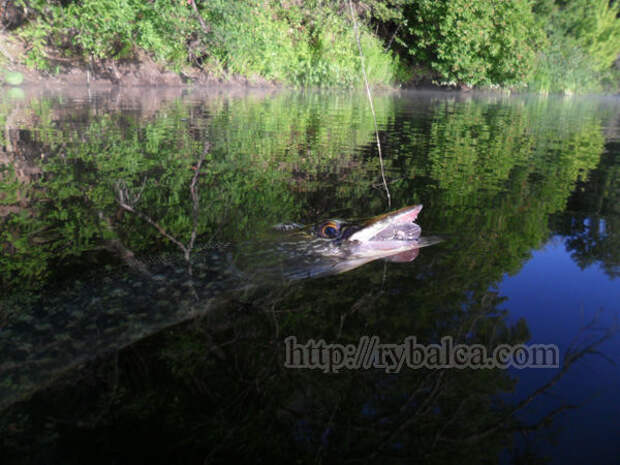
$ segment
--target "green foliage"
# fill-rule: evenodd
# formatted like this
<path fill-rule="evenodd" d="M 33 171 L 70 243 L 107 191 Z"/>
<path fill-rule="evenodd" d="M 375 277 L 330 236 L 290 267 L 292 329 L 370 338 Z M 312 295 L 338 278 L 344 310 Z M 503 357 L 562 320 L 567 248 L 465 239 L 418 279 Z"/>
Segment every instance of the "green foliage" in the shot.
<path fill-rule="evenodd" d="M 247 1 L 233 4 L 223 0 L 208 2 L 204 9 L 205 19 L 214 29 L 211 40 L 210 60 L 228 72 L 251 77 L 260 77 L 301 86 L 343 86 L 348 87 L 361 85 L 361 69 L 357 47 L 350 22 L 330 9 L 313 2 L 298 5 L 293 3 L 284 7 L 278 2 Z M 399 71 L 398 60 L 383 51 L 381 42 L 363 29 L 362 41 L 370 83 L 376 84 L 391 84 Z"/>
<path fill-rule="evenodd" d="M 387 22 L 401 23 L 404 19 L 403 14 L 403 8 L 408 2 L 408 0 L 367 0 L 362 3 L 366 7 L 361 10 L 374 20 L 386 23 Z"/>
<path fill-rule="evenodd" d="M 301 107 L 298 96 L 282 96 L 276 99 L 245 100 L 211 99 L 208 106 L 210 133 L 205 133 L 206 119 L 196 116 L 191 127 L 185 123 L 197 109 L 184 104 L 163 106 L 151 119 L 138 119 L 113 112 L 106 116 L 95 118 L 88 114 L 79 113 L 54 123 L 54 106 L 49 99 L 31 102 L 22 118 L 37 121 L 35 145 L 49 156 L 30 162 L 45 172 L 45 177 L 24 183 L 16 179 L 14 165 L 5 165 L 0 176 L 0 204 L 15 205 L 20 199 L 31 207 L 1 219 L 0 251 L 6 248 L 0 255 L 0 287 L 39 288 L 54 279 L 56 263 L 94 254 L 100 241 L 113 237 L 104 218 L 115 218 L 118 212 L 116 190 L 121 182 L 131 194 L 141 192 L 139 207 L 175 237 L 186 244 L 193 229 L 192 206 L 189 188 L 205 139 L 213 144 L 199 177 L 200 207 L 199 236 L 222 241 L 243 241 L 276 223 L 299 218 L 301 211 L 290 190 L 297 183 L 291 173 L 302 171 L 310 178 L 299 186 L 308 189 L 316 183 L 312 180 L 332 175 L 342 169 L 344 147 L 365 143 L 373 132 L 373 123 L 367 116 L 367 103 L 364 99 L 351 106 L 339 98 L 315 97 Z M 125 215 L 117 232 L 133 252 L 151 254 L 153 249 L 169 249 L 171 244 L 139 217 Z M 326 127 L 321 117 L 324 113 L 340 114 L 338 130 Z M 389 114 L 389 102 L 383 101 L 376 106 L 380 120 Z M 74 119 L 84 118 L 87 123 L 76 126 Z M 287 150 L 291 146 L 300 148 L 299 152 Z M 0 112 L 0 123 L 6 113 L 9 109 Z"/>
<path fill-rule="evenodd" d="M 27 56 L 27 64 L 40 69 L 50 69 L 46 47 L 52 47 L 70 56 L 76 56 L 91 60 L 130 58 L 140 47 L 153 55 L 156 59 L 177 69 L 187 63 L 188 55 L 186 41 L 190 34 L 198 28 L 191 16 L 191 9 L 186 3 L 169 0 L 156 0 L 149 2 L 134 0 L 94 0 L 82 2 L 49 2 L 42 0 L 33 0 L 27 6 L 38 13 L 35 19 L 22 28 L 20 34 L 30 46 Z"/>
<path fill-rule="evenodd" d="M 366 96 L 281 94 L 272 98 L 210 99 L 206 102 L 165 104 L 153 114 L 140 119 L 111 110 L 103 117 L 77 111 L 58 117 L 55 103 L 47 99 L 30 103 L 20 120 L 31 121 L 35 158 L 29 162 L 45 174 L 28 182 L 15 178 L 17 166 L 7 165 L 0 176 L 0 202 L 7 206 L 22 205 L 22 213 L 5 216 L 0 236 L 6 254 L 0 256 L 0 285 L 37 288 L 57 279 L 59 263 L 85 260 L 94 253 L 102 240 L 114 237 L 99 215 L 113 219 L 117 236 L 138 255 L 174 249 L 168 241 L 136 215 L 119 215 L 115 191 L 121 181 L 131 193 L 142 192 L 138 207 L 182 242 L 188 242 L 193 226 L 189 186 L 205 138 L 213 144 L 198 184 L 201 195 L 198 237 L 222 241 L 246 241 L 270 225 L 284 221 L 315 222 L 333 213 L 358 217 L 381 213 L 386 205 L 379 195 L 371 196 L 379 168 L 373 147 L 373 123 L 368 117 Z M 459 242 L 472 246 L 454 253 L 454 260 L 466 262 L 471 249 L 490 279 L 498 279 L 502 272 L 517 269 L 530 249 L 543 243 L 548 233 L 544 216 L 562 210 L 576 180 L 595 165 L 604 146 L 596 109 L 568 102 L 516 102 L 505 104 L 443 102 L 431 106 L 432 118 L 401 117 L 392 97 L 376 98 L 377 118 L 382 127 L 397 118 L 401 140 L 390 134 L 386 171 L 401 173 L 391 186 L 393 198 L 405 203 L 425 203 L 424 221 L 429 230 L 466 236 Z M 0 117 L 11 112 L 10 104 Z M 44 151 L 46 159 L 37 158 Z"/>
<path fill-rule="evenodd" d="M 26 26 L 20 31 L 20 35 L 25 42 L 29 44 L 29 48 L 25 55 L 25 62 L 27 66 L 41 70 L 48 70 L 50 66 L 47 56 L 46 50 L 46 46 L 48 42 L 48 38 L 52 32 L 52 26 L 40 18 L 38 18 Z"/>
<path fill-rule="evenodd" d="M 300 87 L 358 87 L 362 85 L 361 64 L 347 2 L 252 0 L 232 2 L 225 0 L 197 1 L 196 6 L 206 25 L 202 27 L 190 2 L 178 0 L 98 0 L 76 1 L 17 0 L 29 13 L 29 20 L 17 32 L 28 45 L 25 60 L 28 66 L 52 72 L 54 55 L 106 68 L 108 60 L 137 59 L 144 51 L 160 64 L 178 72 L 190 67 L 197 67 L 221 78 L 242 76 L 255 81 L 268 80 Z M 618 88 L 618 75 L 609 71 L 620 50 L 620 2 L 574 0 L 556 3 L 552 0 L 477 1 L 459 0 L 369 0 L 353 4 L 360 21 L 361 40 L 369 81 L 376 86 L 409 81 L 412 72 L 405 67 L 412 64 L 419 70 L 430 70 L 438 83 L 455 85 L 502 86 L 524 87 L 541 92 L 590 92 Z"/>
<path fill-rule="evenodd" d="M 616 92 L 620 83 L 619 74 L 610 67 L 620 53 L 620 2 L 603 0 L 573 0 L 503 1 L 489 0 L 474 2 L 460 0 L 382 1 L 368 1 L 369 9 L 376 21 L 385 25 L 389 34 L 394 34 L 401 50 L 411 55 L 413 63 L 422 69 L 429 68 L 434 72 L 437 81 L 444 84 L 497 85 L 523 87 L 540 92 L 577 93 L 607 91 Z"/>
<path fill-rule="evenodd" d="M 21 30 L 21 35 L 30 45 L 27 57 L 28 65 L 41 69 L 50 69 L 46 47 L 58 48 L 69 55 L 95 61 L 134 57 L 139 49 L 143 49 L 158 61 L 177 70 L 193 65 L 223 76 L 240 75 L 253 79 L 261 78 L 299 86 L 340 86 L 349 87 L 361 85 L 360 59 L 349 19 L 319 2 L 283 6 L 281 2 L 252 0 L 232 3 L 224 0 L 214 0 L 197 4 L 209 30 L 205 33 L 188 2 L 173 0 L 97 0 L 63 3 L 34 0 L 31 6 L 39 15 Z M 363 28 L 362 40 L 370 83 L 390 85 L 402 71 L 397 58 L 386 52 L 378 39 Z"/>
<path fill-rule="evenodd" d="M 132 25 L 136 22 L 137 10 L 136 5 L 131 5 L 129 0 L 99 0 L 95 2 L 72 3 L 63 11 L 64 27 L 70 30 L 74 28 L 78 31 L 74 38 L 77 45 L 92 57 L 99 59 L 106 57 L 115 57 L 118 51 L 130 46 L 133 29 Z"/>
<path fill-rule="evenodd" d="M 404 12 L 406 23 L 406 34 L 399 42 L 408 49 L 418 63 L 429 65 L 440 76 L 442 81 L 454 84 L 459 83 L 470 85 L 506 85 L 519 84 L 527 78 L 534 62 L 535 50 L 541 39 L 541 32 L 536 23 L 529 0 L 504 1 L 488 0 L 473 2 L 466 0 L 422 0 L 406 5 Z"/>
<path fill-rule="evenodd" d="M 538 2 L 536 9 L 539 21 L 545 29 L 548 37 L 547 45 L 540 51 L 535 69 L 528 88 L 545 93 L 551 92 L 568 94 L 600 91 L 604 89 L 615 91 L 618 85 L 618 75 L 613 74 L 612 65 L 620 53 L 620 4 L 616 1 L 610 4 L 607 0 L 572 0 L 561 4 L 549 0 Z"/>
<path fill-rule="evenodd" d="M 19 72 L 8 71 L 4 71 L 4 81 L 8 84 L 14 86 L 19 86 L 23 81 L 23 74 Z M 1 70 L 0 70 L 1 73 L 3 71 Z"/>
<path fill-rule="evenodd" d="M 620 54 L 620 3 L 616 0 L 611 3 L 607 0 L 572 0 L 557 12 L 554 19 L 557 25 L 557 29 L 569 37 L 574 38 L 576 45 L 584 51 L 592 60 L 595 70 L 602 71 L 609 69 Z"/>
<path fill-rule="evenodd" d="M 601 73 L 597 71 L 591 57 L 578 47 L 575 40 L 559 34 L 555 34 L 549 38 L 549 43 L 539 54 L 537 58 L 537 64 L 528 84 L 529 89 L 542 93 L 560 93 L 571 94 L 589 92 L 597 92 L 601 90 Z"/>

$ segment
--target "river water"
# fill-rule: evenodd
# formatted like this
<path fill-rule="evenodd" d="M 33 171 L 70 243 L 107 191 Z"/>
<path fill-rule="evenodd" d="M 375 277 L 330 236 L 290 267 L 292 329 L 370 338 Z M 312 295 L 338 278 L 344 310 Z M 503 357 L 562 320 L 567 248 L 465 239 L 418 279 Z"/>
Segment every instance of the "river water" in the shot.
<path fill-rule="evenodd" d="M 439 93 L 377 93 L 375 104 L 390 204 L 383 183 L 372 118 L 365 94 L 213 89 L 61 90 L 0 88 L 0 464 L 221 463 L 544 463 L 618 463 L 620 448 L 620 340 L 617 335 L 620 288 L 620 99 L 609 97 L 570 98 Z M 272 225 L 283 223 L 311 224 L 330 218 L 365 218 L 416 203 L 425 206 L 417 219 L 424 235 L 441 236 L 443 242 L 420 250 L 416 260 L 397 263 L 380 259 L 342 274 L 298 281 L 263 280 L 248 286 L 234 250 L 260 248 Z M 439 366 L 389 366 L 389 346 L 410 341 L 429 347 L 446 339 L 490 352 L 499 346 L 526 347 L 542 343 L 556 351 L 555 367 L 523 367 L 515 362 L 506 368 Z M 308 341 L 326 344 L 302 367 L 291 366 Z M 338 364 L 347 345 L 371 365 Z M 368 340 L 388 348 L 367 359 Z M 261 266 L 265 256 L 256 252 L 249 259 Z"/>

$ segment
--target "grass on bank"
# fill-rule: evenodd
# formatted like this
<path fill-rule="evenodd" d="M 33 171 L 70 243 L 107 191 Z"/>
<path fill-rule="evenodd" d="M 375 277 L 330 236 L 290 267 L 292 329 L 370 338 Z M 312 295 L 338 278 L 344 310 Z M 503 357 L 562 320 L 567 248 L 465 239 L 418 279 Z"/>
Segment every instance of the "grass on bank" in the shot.
<path fill-rule="evenodd" d="M 68 2 L 41 0 L 19 0 L 31 18 L 18 32 L 29 46 L 26 58 L 27 65 L 43 70 L 53 70 L 55 61 L 48 51 L 50 47 L 61 52 L 64 59 L 79 58 L 88 63 L 96 63 L 106 59 L 122 60 L 134 58 L 138 49 L 144 50 L 157 61 L 176 71 L 180 71 L 189 66 L 199 67 L 221 77 L 232 75 L 261 78 L 298 86 L 357 86 L 361 84 L 360 60 L 349 19 L 323 2 L 290 2 L 248 0 L 231 2 L 227 0 L 210 0 L 196 3 L 208 30 L 203 29 L 190 3 L 184 0 L 95 0 L 79 2 Z M 382 42 L 365 28 L 362 32 L 362 44 L 366 58 L 369 80 L 374 84 L 389 85 L 404 77 L 404 69 L 392 53 L 384 51 Z"/>
<path fill-rule="evenodd" d="M 145 52 L 158 63 L 177 72 L 196 67 L 222 79 L 234 75 L 303 87 L 362 87 L 362 75 L 347 0 L 45 0 L 8 0 L 22 15 L 12 32 L 27 44 L 25 62 L 31 67 L 52 72 L 79 63 L 91 66 L 95 72 L 115 61 L 133 59 Z M 358 0 L 352 2 L 362 24 L 361 39 L 370 83 L 375 86 L 407 83 L 415 71 L 439 84 L 508 88 L 546 93 L 620 92 L 620 71 L 612 64 L 620 58 L 620 0 L 414 0 Z"/>

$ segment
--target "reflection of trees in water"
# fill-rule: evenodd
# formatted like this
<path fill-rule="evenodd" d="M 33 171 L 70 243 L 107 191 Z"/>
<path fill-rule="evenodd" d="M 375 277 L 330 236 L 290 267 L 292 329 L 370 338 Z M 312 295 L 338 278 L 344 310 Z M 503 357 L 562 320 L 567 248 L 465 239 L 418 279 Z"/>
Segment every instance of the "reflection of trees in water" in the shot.
<path fill-rule="evenodd" d="M 565 244 L 572 257 L 581 269 L 587 268 L 597 262 L 609 277 L 615 278 L 620 277 L 620 232 L 619 234 L 620 222 L 618 216 L 607 217 L 603 218 L 596 216 L 574 216 L 565 219 L 558 232 L 566 236 Z"/>
<path fill-rule="evenodd" d="M 3 177 L 1 189 L 14 199 L 17 192 L 26 192 L 25 205 L 29 206 L 28 216 L 7 215 L 0 240 L 12 254 L 0 256 L 3 266 L 0 281 L 5 287 L 37 288 L 70 271 L 69 267 L 55 269 L 55 264 L 85 260 L 99 249 L 109 229 L 101 218 L 111 218 L 131 249 L 139 253 L 152 253 L 166 247 L 156 232 L 142 228 L 139 220 L 122 214 L 116 201 L 115 187 L 120 179 L 130 191 L 143 191 L 142 202 L 150 208 L 145 214 L 162 220 L 162 227 L 176 237 L 185 237 L 193 228 L 193 206 L 185 194 L 193 177 L 196 160 L 207 134 L 214 147 L 200 176 L 198 188 L 204 193 L 199 218 L 198 237 L 224 241 L 239 240 L 254 236 L 259 228 L 301 216 L 293 195 L 296 173 L 314 176 L 331 170 L 346 174 L 345 150 L 359 138 L 366 140 L 373 126 L 362 122 L 363 100 L 349 104 L 339 98 L 313 97 L 300 103 L 300 97 L 282 94 L 275 99 L 222 97 L 201 101 L 163 103 L 157 111 L 142 112 L 141 106 L 131 111 L 106 105 L 98 112 L 97 100 L 72 112 L 56 110 L 58 99 L 43 99 L 41 104 L 34 102 L 28 111 L 36 115 L 23 131 L 46 158 L 32 161 L 45 176 L 31 184 L 16 183 Z M 321 117 L 322 113 L 339 115 L 339 124 L 332 128 Z M 20 153 L 13 151 L 6 169 L 14 172 Z"/>
<path fill-rule="evenodd" d="M 581 182 L 569 200 L 568 212 L 556 218 L 554 223 L 556 233 L 566 236 L 565 244 L 572 257 L 582 269 L 592 265 L 598 263 L 609 277 L 620 277 L 620 164 L 618 160 L 620 145 L 616 142 L 609 142 L 607 146 L 607 151 L 596 169 L 591 171 L 586 181 Z"/>
<path fill-rule="evenodd" d="M 102 457 L 118 446 L 161 461 L 176 454 L 213 462 L 234 456 L 247 460 L 258 457 L 306 461 L 362 461 L 397 462 L 413 457 L 421 461 L 471 463 L 494 461 L 513 433 L 540 425 L 521 425 L 514 417 L 516 407 L 497 400 L 515 381 L 497 370 L 407 370 L 391 377 L 376 371 L 331 374 L 283 369 L 282 339 L 291 333 L 301 340 L 320 337 L 330 342 L 356 343 L 362 335 L 376 334 L 385 342 L 398 342 L 413 334 L 424 344 L 452 334 L 456 340 L 493 346 L 529 338 L 524 322 L 507 328 L 500 298 L 487 292 L 506 272 L 516 272 L 531 251 L 549 237 L 548 215 L 563 210 L 577 180 L 597 164 L 603 147 L 599 121 L 590 109 L 523 104 L 495 105 L 477 101 L 433 104 L 431 118 L 407 118 L 388 97 L 381 104 L 393 198 L 404 205 L 420 200 L 426 205 L 420 222 L 426 231 L 446 234 L 447 243 L 422 252 L 414 267 L 372 264 L 350 274 L 279 289 L 269 288 L 202 318 L 155 335 L 62 378 L 1 418 L 6 450 L 36 464 L 48 453 L 61 453 L 82 437 L 85 450 L 100 443 Z M 36 164 L 46 182 L 30 182 L 29 216 L 7 215 L 13 234 L 0 236 L 13 250 L 2 255 L 2 285 L 31 297 L 43 277 L 53 284 L 72 272 L 55 266 L 59 261 L 100 271 L 102 263 L 120 263 L 115 254 L 98 261 L 104 245 L 114 243 L 141 256 L 175 248 L 157 228 L 146 226 L 147 217 L 186 247 L 190 240 L 241 240 L 254 237 L 266 225 L 288 220 L 313 219 L 327 211 L 348 212 L 359 217 L 381 212 L 385 205 L 371 187 L 377 182 L 376 157 L 370 148 L 351 153 L 351 147 L 371 141 L 372 129 L 366 122 L 365 101 L 282 96 L 264 100 L 216 99 L 205 103 L 177 102 L 150 113 L 147 118 L 107 111 L 73 126 L 70 119 L 41 119 L 32 138 L 50 156 Z M 139 193 L 139 215 L 119 205 L 119 194 Z M 199 170 L 195 169 L 207 135 L 214 147 Z M 29 453 L 29 439 L 35 432 L 41 442 Z M 334 113 L 341 120 L 335 127 L 328 117 Z M 199 204 L 189 193 L 198 186 Z M 576 120 L 566 123 L 564 109 Z M 74 305 L 85 295 L 66 299 Z"/>
<path fill-rule="evenodd" d="M 192 201 L 185 195 L 194 173 L 193 168 L 207 133 L 214 146 L 197 185 L 204 194 L 197 236 L 226 241 L 252 238 L 257 230 L 284 220 L 312 221 L 331 213 L 360 217 L 381 212 L 386 206 L 377 189 L 377 161 L 363 98 L 281 95 L 270 98 L 215 98 L 205 101 L 182 100 L 126 111 L 120 99 L 93 99 L 93 105 L 65 109 L 53 99 L 43 97 L 22 111 L 27 115 L 20 137 L 30 140 L 31 153 L 45 153 L 45 158 L 35 157 L 29 162 L 39 175 L 29 184 L 2 181 L 3 197 L 20 197 L 29 208 L 27 217 L 15 214 L 15 205 L 6 205 L 5 231 L 0 240 L 12 255 L 0 257 L 4 271 L 0 278 L 5 286 L 38 287 L 71 269 L 55 266 L 63 261 L 74 264 L 95 253 L 109 230 L 100 217 L 114 219 L 115 227 L 136 253 L 149 253 L 167 247 L 155 231 L 142 228 L 138 221 L 119 212 L 114 189 L 120 179 L 130 191 L 142 191 L 147 216 L 162 219 L 162 227 L 175 237 L 185 237 L 193 227 Z M 425 229 L 452 235 L 479 259 L 478 267 L 502 267 L 502 272 L 516 270 L 531 248 L 539 246 L 549 235 L 545 215 L 562 210 L 577 178 L 596 164 L 602 150 L 602 136 L 596 106 L 533 102 L 438 101 L 418 113 L 409 114 L 400 101 L 386 96 L 378 99 L 378 111 L 387 152 L 387 167 L 396 206 L 421 201 L 427 206 L 423 213 Z M 22 153 L 14 152 L 5 168 L 15 171 Z"/>

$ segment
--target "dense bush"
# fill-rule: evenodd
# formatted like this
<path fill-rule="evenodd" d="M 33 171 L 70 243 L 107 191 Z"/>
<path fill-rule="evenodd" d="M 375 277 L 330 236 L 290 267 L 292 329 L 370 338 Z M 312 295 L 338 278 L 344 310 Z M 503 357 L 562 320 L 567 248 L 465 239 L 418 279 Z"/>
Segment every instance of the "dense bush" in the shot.
<path fill-rule="evenodd" d="M 539 52 L 534 72 L 528 84 L 528 89 L 541 93 L 561 93 L 572 94 L 580 92 L 595 92 L 601 90 L 602 73 L 597 70 L 591 56 L 578 46 L 575 40 L 560 34 L 555 33 L 550 37 L 547 46 Z"/>
<path fill-rule="evenodd" d="M 191 8 L 183 2 L 171 0 L 89 0 L 81 2 L 69 2 L 38 0 L 20 0 L 25 9 L 32 12 L 33 19 L 19 31 L 21 35 L 29 45 L 29 51 L 27 55 L 28 64 L 43 70 L 50 67 L 48 47 L 56 49 L 68 57 L 74 57 L 97 61 L 108 58 L 115 59 L 131 57 L 139 47 L 150 52 L 154 58 L 178 69 L 185 63 L 188 57 L 188 40 L 198 27 L 191 15 Z"/>
<path fill-rule="evenodd" d="M 361 74 L 359 54 L 349 18 L 336 10 L 320 6 L 320 2 L 291 3 L 285 7 L 278 2 L 271 3 L 269 8 L 265 8 L 265 2 L 255 1 L 236 2 L 220 1 L 209 1 L 205 10 L 207 21 L 214 26 L 215 46 L 212 50 L 212 58 L 228 71 L 248 76 L 255 75 L 304 86 L 332 85 L 337 86 L 353 86 L 361 83 Z M 399 70 L 398 61 L 384 51 L 381 42 L 364 29 L 361 40 L 365 55 L 369 80 L 376 84 L 388 84 L 394 81 Z"/>
<path fill-rule="evenodd" d="M 138 49 L 143 49 L 158 61 L 178 71 L 189 65 L 199 66 L 219 75 L 238 74 L 248 77 L 259 77 L 302 86 L 326 85 L 351 86 L 361 83 L 360 59 L 349 18 L 321 2 L 291 3 L 284 7 L 284 2 L 252 0 L 233 2 L 225 0 L 210 0 L 196 3 L 208 29 L 201 26 L 189 2 L 178 0 L 90 0 L 79 2 L 67 2 L 39 0 L 21 1 L 37 14 L 20 33 L 29 44 L 28 61 L 33 67 L 49 68 L 48 46 L 52 46 L 70 55 L 91 61 L 132 57 Z M 381 41 L 362 28 L 362 45 L 367 59 L 369 80 L 376 84 L 392 84 L 400 71 L 398 60 L 384 50 Z"/>
<path fill-rule="evenodd" d="M 548 0 L 539 0 L 535 10 L 541 23 L 546 30 L 549 44 L 539 53 L 536 69 L 530 83 L 530 88 L 543 92 L 561 92 L 568 93 L 600 91 L 604 83 L 611 90 L 618 86 L 617 77 L 613 73 L 612 66 L 614 61 L 620 54 L 620 4 L 617 0 L 610 4 L 607 0 L 571 0 L 561 4 Z"/>
<path fill-rule="evenodd" d="M 575 40 L 577 45 L 592 59 L 592 63 L 598 71 L 607 71 L 612 65 L 614 61 L 620 54 L 620 4 L 617 0 L 610 4 L 609 0 L 571 0 L 566 6 L 555 13 L 553 19 L 558 31 Z"/>
<path fill-rule="evenodd" d="M 416 62 L 429 65 L 446 82 L 471 85 L 518 84 L 525 80 L 533 66 L 535 58 L 535 50 L 542 37 L 542 31 L 537 27 L 529 0 L 498 1 L 494 0 L 421 0 L 407 4 L 404 9 L 405 35 L 399 40 L 413 56 Z"/>
<path fill-rule="evenodd" d="M 616 0 L 518 0 L 511 1 L 484 0 L 366 0 L 370 10 L 379 24 L 385 40 L 391 40 L 391 35 L 395 34 L 400 51 L 410 55 L 412 64 L 431 69 L 437 81 L 444 83 L 476 85 L 500 85 L 520 88 L 526 86 L 531 90 L 542 92 L 582 93 L 602 90 L 615 91 L 620 90 L 620 72 L 612 68 L 612 64 L 620 55 L 620 2 Z"/>

